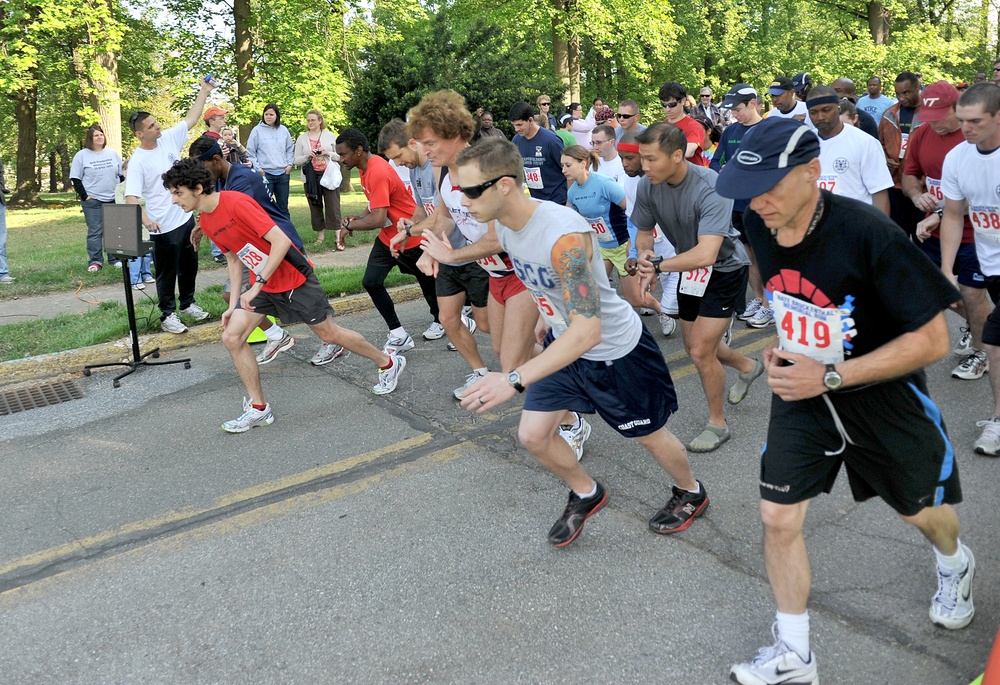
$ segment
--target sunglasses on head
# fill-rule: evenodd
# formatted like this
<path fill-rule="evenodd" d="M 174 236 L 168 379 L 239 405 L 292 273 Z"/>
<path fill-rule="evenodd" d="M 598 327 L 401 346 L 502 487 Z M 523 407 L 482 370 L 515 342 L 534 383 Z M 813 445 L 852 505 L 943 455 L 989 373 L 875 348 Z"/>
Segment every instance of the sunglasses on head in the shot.
<path fill-rule="evenodd" d="M 504 178 L 516 178 L 516 176 L 509 174 L 505 174 L 477 185 L 468 187 L 461 187 L 460 189 L 463 194 L 470 199 L 477 199 L 482 196 L 484 192 Z"/>
<path fill-rule="evenodd" d="M 615 116 L 620 120 L 628 120 L 638 115 L 636 114 L 625 114 L 619 113 Z"/>
<path fill-rule="evenodd" d="M 667 102 L 662 102 L 661 100 L 661 105 L 665 108 L 672 108 L 670 109 L 677 107 L 680 103 L 679 101 Z"/>

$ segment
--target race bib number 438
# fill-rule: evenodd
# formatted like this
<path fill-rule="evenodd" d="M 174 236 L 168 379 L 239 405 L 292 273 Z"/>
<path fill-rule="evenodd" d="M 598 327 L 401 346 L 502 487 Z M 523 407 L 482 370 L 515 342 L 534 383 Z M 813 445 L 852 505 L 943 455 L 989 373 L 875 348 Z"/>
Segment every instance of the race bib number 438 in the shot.
<path fill-rule="evenodd" d="M 975 206 L 970 206 L 969 211 L 970 218 L 977 238 L 985 239 L 993 242 L 1000 243 L 1000 207 L 996 206 L 980 205 Z"/>

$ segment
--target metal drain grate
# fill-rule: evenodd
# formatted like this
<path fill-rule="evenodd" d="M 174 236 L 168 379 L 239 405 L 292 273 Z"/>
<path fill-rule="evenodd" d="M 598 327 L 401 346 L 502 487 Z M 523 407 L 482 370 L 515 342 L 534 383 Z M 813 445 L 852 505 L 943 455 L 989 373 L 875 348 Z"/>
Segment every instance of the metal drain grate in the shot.
<path fill-rule="evenodd" d="M 83 398 L 83 392 L 73 380 L 46 382 L 35 386 L 19 388 L 15 390 L 0 392 L 0 416 L 21 412 Z"/>

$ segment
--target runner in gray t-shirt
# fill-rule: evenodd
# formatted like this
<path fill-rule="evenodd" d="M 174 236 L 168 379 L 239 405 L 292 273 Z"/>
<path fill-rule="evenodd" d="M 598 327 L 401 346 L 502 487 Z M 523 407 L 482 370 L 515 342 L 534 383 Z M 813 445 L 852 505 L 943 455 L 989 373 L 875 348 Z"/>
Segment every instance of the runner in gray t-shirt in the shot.
<path fill-rule="evenodd" d="M 638 227 L 637 244 L 641 279 L 640 288 L 644 293 L 662 271 L 681 273 L 678 289 L 678 307 L 685 347 L 699 371 L 709 408 L 709 419 L 703 431 L 687 447 L 694 452 L 712 452 L 731 437 L 724 415 L 725 365 L 736 369 L 740 375 L 727 396 L 732 405 L 744 400 L 752 382 L 763 373 L 764 365 L 731 349 L 722 339 L 735 313 L 742 312 L 747 288 L 749 259 L 731 222 L 732 202 L 715 193 L 716 172 L 688 163 L 684 157 L 688 142 L 682 130 L 670 124 L 658 122 L 637 137 L 646 176 L 640 181 L 631 220 Z M 656 257 L 653 248 L 653 227 L 658 224 L 677 252 L 676 256 L 666 259 Z"/>
<path fill-rule="evenodd" d="M 590 476 L 557 433 L 565 410 L 598 414 L 621 435 L 641 442 L 676 483 L 669 501 L 648 521 L 652 531 L 663 534 L 683 531 L 708 507 L 707 492 L 694 477 L 682 444 L 666 427 L 667 418 L 677 409 L 676 395 L 662 353 L 634 310 L 610 286 L 593 228 L 580 216 L 565 206 L 529 198 L 523 191 L 523 159 L 516 145 L 496 138 L 462 150 L 452 168 L 463 195 L 462 203 L 479 221 L 495 221 L 498 240 L 511 259 L 516 275 L 527 287 L 544 323 L 535 330 L 545 350 L 506 374 L 490 373 L 466 391 L 462 405 L 481 414 L 527 390 L 518 432 L 520 440 L 538 462 L 564 480 L 571 490 L 565 510 L 548 533 L 549 542 L 560 547 L 570 544 L 581 532 L 584 522 L 608 501 L 607 490 Z"/>

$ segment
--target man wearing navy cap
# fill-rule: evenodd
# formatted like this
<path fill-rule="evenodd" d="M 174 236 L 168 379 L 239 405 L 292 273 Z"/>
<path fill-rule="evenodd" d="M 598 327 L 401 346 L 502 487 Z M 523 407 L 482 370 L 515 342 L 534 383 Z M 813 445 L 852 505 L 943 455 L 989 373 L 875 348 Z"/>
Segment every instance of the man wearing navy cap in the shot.
<path fill-rule="evenodd" d="M 779 76 L 770 85 L 768 91 L 772 99 L 773 109 L 768 112 L 768 117 L 788 118 L 807 123 L 807 108 L 803 101 L 796 98 L 794 82 L 787 77 Z"/>
<path fill-rule="evenodd" d="M 767 442 L 761 457 L 760 486 L 766 572 L 777 603 L 774 645 L 761 649 L 752 661 L 732 666 L 731 679 L 744 685 L 818 682 L 816 656 L 810 649 L 807 605 L 811 576 L 802 530 L 809 501 L 831 487 L 844 462 L 854 497 L 859 501 L 879 496 L 932 543 L 937 559 L 938 589 L 929 611 L 933 624 L 954 630 L 968 625 L 975 613 L 970 589 L 976 566 L 971 551 L 958 540 L 959 520 L 951 505 L 962 500 L 957 468 L 939 411 L 927 394 L 923 367 L 943 357 L 949 348 L 944 312 L 960 294 L 884 214 L 863 203 L 818 189 L 820 142 L 815 134 L 794 121 L 769 119 L 755 128 L 733 160 L 723 168 L 715 188 L 721 196 L 752 200 L 743 220 L 775 313 L 778 342 L 764 354 L 773 396 Z"/>

